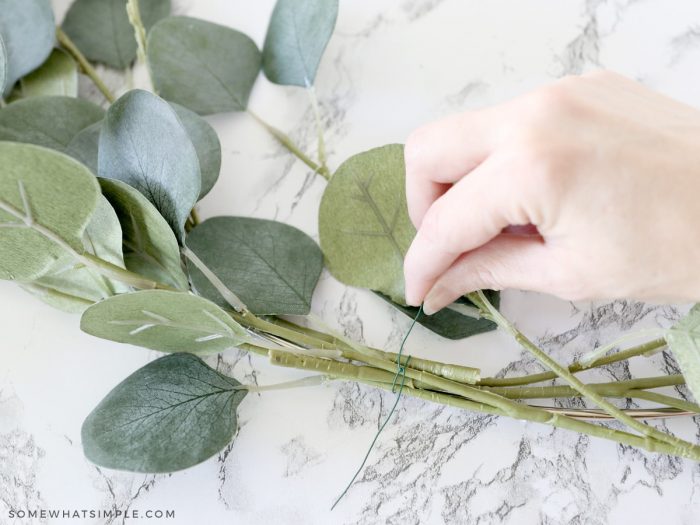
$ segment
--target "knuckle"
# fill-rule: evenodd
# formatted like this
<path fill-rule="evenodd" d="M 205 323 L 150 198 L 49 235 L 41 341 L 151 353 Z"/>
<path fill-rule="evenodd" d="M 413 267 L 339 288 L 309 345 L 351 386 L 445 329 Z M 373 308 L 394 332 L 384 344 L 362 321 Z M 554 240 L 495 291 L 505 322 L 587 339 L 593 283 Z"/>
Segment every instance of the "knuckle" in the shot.
<path fill-rule="evenodd" d="M 404 146 L 404 160 L 407 167 L 419 165 L 423 156 L 423 151 L 430 135 L 430 130 L 426 125 L 413 131 L 408 137 Z"/>
<path fill-rule="evenodd" d="M 481 288 L 495 290 L 502 290 L 503 286 L 501 280 L 498 276 L 499 273 L 495 264 L 491 261 L 486 261 L 476 265 L 472 269 L 474 281 L 478 283 Z"/>

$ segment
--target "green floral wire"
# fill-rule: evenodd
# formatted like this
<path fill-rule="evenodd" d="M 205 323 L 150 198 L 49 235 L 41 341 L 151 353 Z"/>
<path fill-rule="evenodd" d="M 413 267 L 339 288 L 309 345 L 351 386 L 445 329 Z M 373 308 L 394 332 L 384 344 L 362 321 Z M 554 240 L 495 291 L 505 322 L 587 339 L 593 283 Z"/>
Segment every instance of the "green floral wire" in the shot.
<path fill-rule="evenodd" d="M 411 358 L 409 354 L 402 366 L 401 361 L 402 353 L 406 342 L 423 310 L 422 303 L 417 313 L 405 335 L 400 346 L 397 358 L 397 371 L 393 379 L 392 386 L 392 393 L 396 393 L 395 388 L 399 376 L 401 376 L 401 381 L 395 401 L 390 411 L 382 424 L 376 433 L 367 451 L 361 464 L 346 487 L 333 504 L 330 510 L 332 511 L 349 490 L 364 467 L 367 460 L 379 436 L 390 419 L 394 412 L 400 400 L 405 383 L 406 376 L 405 369 Z"/>

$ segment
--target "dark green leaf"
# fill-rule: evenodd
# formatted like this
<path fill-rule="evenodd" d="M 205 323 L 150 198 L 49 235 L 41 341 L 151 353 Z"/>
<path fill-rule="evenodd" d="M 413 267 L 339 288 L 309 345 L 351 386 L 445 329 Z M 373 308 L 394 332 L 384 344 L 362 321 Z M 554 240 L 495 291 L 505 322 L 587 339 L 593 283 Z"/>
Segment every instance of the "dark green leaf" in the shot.
<path fill-rule="evenodd" d="M 263 69 L 268 79 L 274 83 L 307 87 L 313 85 L 320 61 L 335 27 L 338 11 L 338 0 L 306 0 L 302 2 L 295 0 L 277 0 L 269 25 L 263 51 Z"/>
<path fill-rule="evenodd" d="M 199 161 L 202 182 L 199 199 L 202 199 L 212 188 L 218 179 L 221 165 L 221 146 L 218 136 L 215 131 L 209 123 L 197 114 L 180 105 L 172 102 L 171 104 L 188 134 L 196 150 Z"/>
<path fill-rule="evenodd" d="M 62 27 L 65 32 L 89 60 L 99 62 L 118 69 L 124 69 L 130 66 L 136 57 L 137 47 L 134 30 L 129 21 L 126 10 L 127 0 L 75 0 L 66 14 Z M 169 0 L 143 0 L 138 3 L 142 20 L 146 31 L 159 20 L 168 16 L 171 8 Z"/>
<path fill-rule="evenodd" d="M 321 272 L 323 260 L 321 252 L 315 242 L 303 232 L 291 226 L 273 221 L 240 217 L 216 217 L 203 222 L 191 231 L 187 238 L 187 245 L 221 281 L 243 301 L 254 314 L 294 314 L 303 315 L 309 312 L 313 292 Z M 227 304 L 200 271 L 188 263 L 188 268 L 194 286 L 198 293 L 223 306 Z"/>
<path fill-rule="evenodd" d="M 246 35 L 233 29 L 197 19 L 185 17 L 169 17 L 156 24 L 148 35 L 147 53 L 150 69 L 156 90 L 164 98 L 182 105 L 202 115 L 224 112 L 246 110 L 250 93 L 261 67 L 260 53 L 254 42 Z"/>
<path fill-rule="evenodd" d="M 160 473 L 177 471 L 200 463 L 223 449 L 233 438 L 237 430 L 237 408 L 248 392 L 237 381 L 222 374 L 206 365 L 201 359 L 189 354 L 176 354 L 159 358 L 135 372 L 114 388 L 88 416 L 83 425 L 81 435 L 85 455 L 91 461 L 103 467 L 138 472 Z"/>
<path fill-rule="evenodd" d="M 110 107 L 105 118 L 99 141 L 98 174 L 102 177 L 124 181 L 137 189 L 152 202 L 170 225 L 180 243 L 184 237 L 184 224 L 200 193 L 201 182 L 198 157 L 192 142 L 172 107 L 162 99 L 146 91 L 132 90 L 121 97 Z"/>
<path fill-rule="evenodd" d="M 8 94 L 17 80 L 40 66 L 50 54 L 54 46 L 55 40 L 55 25 L 53 12 L 49 0 L 0 0 L 0 34 L 3 40 L 7 58 L 6 77 L 4 84 L 4 94 Z"/>
<path fill-rule="evenodd" d="M 66 53 L 59 49 L 54 49 L 45 63 L 39 68 L 20 80 L 20 93 L 22 98 L 41 96 L 59 96 L 78 97 L 78 68 L 76 62 Z"/>
<path fill-rule="evenodd" d="M 66 254 L 67 249 L 83 252 L 83 233 L 97 205 L 99 194 L 99 187 L 95 178 L 83 165 L 71 158 L 55 151 L 32 145 L 0 141 L 0 279 L 11 279 L 29 281 L 37 278 L 49 271 L 54 262 Z M 50 236 L 55 236 L 59 241 L 54 240 Z"/>
<path fill-rule="evenodd" d="M 182 270 L 178 243 L 171 229 L 157 210 L 139 191 L 120 181 L 107 179 L 99 179 L 103 193 L 115 210 L 120 221 L 123 234 L 123 251 L 126 268 L 136 273 L 182 290 L 188 290 L 190 285 Z"/>
<path fill-rule="evenodd" d="M 322 198 L 319 214 L 319 230 L 321 247 L 326 259 L 326 264 L 332 275 L 345 284 L 372 289 L 388 295 L 395 302 L 404 304 L 403 258 L 415 234 L 415 230 L 408 216 L 405 194 L 405 171 L 402 145 L 389 145 L 355 155 L 341 165 L 330 181 Z"/>
<path fill-rule="evenodd" d="M 668 333 L 666 337 L 667 342 L 675 357 L 679 365 L 685 379 L 688 387 L 697 401 L 700 401 L 700 305 L 696 304 L 687 315 L 678 322 Z"/>
<path fill-rule="evenodd" d="M 109 340 L 136 345 L 165 352 L 216 353 L 236 346 L 248 340 L 246 331 L 219 307 L 206 299 L 186 292 L 176 292 L 157 290 L 147 290 L 114 296 L 97 303 L 86 310 L 81 319 L 81 330 L 92 335 Z"/>
<path fill-rule="evenodd" d="M 454 308 L 447 307 L 430 316 L 421 315 L 417 322 L 426 328 L 443 337 L 453 340 L 461 339 L 496 329 L 495 323 L 485 319 L 478 319 L 460 312 L 459 307 Z M 376 294 L 410 318 L 415 318 L 419 308 L 397 304 L 381 293 Z M 499 293 L 491 291 L 485 291 L 493 305 L 498 307 Z M 457 305 L 464 305 L 473 307 L 472 303 L 464 298 L 457 300 Z"/>
<path fill-rule="evenodd" d="M 62 96 L 42 96 L 19 100 L 0 110 L 0 140 L 30 143 L 67 153 L 70 142 L 83 130 L 103 118 L 104 112 L 100 107 L 86 100 Z"/>

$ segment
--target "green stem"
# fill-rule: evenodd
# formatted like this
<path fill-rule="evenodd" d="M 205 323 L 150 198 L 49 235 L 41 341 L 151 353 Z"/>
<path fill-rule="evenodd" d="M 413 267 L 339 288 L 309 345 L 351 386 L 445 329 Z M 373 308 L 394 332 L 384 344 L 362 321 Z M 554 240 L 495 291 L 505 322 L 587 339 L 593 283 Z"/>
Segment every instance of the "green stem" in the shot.
<path fill-rule="evenodd" d="M 91 80 L 109 103 L 113 103 L 116 99 L 114 95 L 109 89 L 99 76 L 96 71 L 82 53 L 63 30 L 57 26 L 56 31 L 57 40 L 61 45 L 78 63 L 83 71 Z"/>
<path fill-rule="evenodd" d="M 330 179 L 330 172 L 327 166 L 327 160 L 323 128 L 319 106 L 314 87 L 309 85 L 306 90 L 309 96 L 316 124 L 318 140 L 318 155 L 321 166 L 319 173 L 328 180 Z"/>
<path fill-rule="evenodd" d="M 589 388 L 601 395 L 609 397 L 623 397 L 630 389 L 650 389 L 685 384 L 684 377 L 680 374 L 669 375 L 612 382 L 587 384 Z M 553 386 L 531 387 L 483 387 L 487 390 L 512 399 L 528 399 L 574 397 L 582 396 L 579 392 L 570 386 Z"/>
<path fill-rule="evenodd" d="M 207 279 L 216 289 L 226 301 L 230 305 L 238 312 L 242 312 L 247 311 L 247 307 L 240 298 L 225 285 L 199 258 L 195 253 L 185 246 L 182 246 L 181 251 L 182 255 L 191 261 L 204 275 Z"/>
<path fill-rule="evenodd" d="M 568 371 L 572 373 L 576 373 L 616 362 L 623 361 L 634 357 L 648 354 L 666 346 L 666 342 L 663 338 L 654 340 L 601 358 L 587 365 L 578 362 L 574 363 L 568 367 Z M 518 377 L 503 378 L 487 377 L 480 380 L 479 385 L 496 387 L 501 386 L 518 386 L 552 380 L 558 377 L 553 371 L 550 371 Z"/>
<path fill-rule="evenodd" d="M 256 114 L 250 110 L 247 110 L 248 114 L 290 152 L 310 168 L 316 173 L 321 174 L 326 180 L 330 179 L 327 173 L 323 172 L 323 168 L 316 163 L 300 150 L 288 136 L 278 129 L 269 124 Z"/>
<path fill-rule="evenodd" d="M 146 31 L 142 21 L 139 0 L 127 0 L 126 9 L 129 21 L 133 29 L 134 29 L 135 39 L 137 43 L 137 50 L 138 60 L 142 62 L 146 68 L 148 76 L 148 81 L 150 85 L 150 91 L 154 91 L 152 78 L 151 77 L 147 59 L 146 48 Z"/>
<path fill-rule="evenodd" d="M 700 406 L 694 403 L 663 394 L 643 390 L 631 389 L 626 394 L 627 397 L 645 400 L 668 406 L 689 412 L 700 413 Z"/>
<path fill-rule="evenodd" d="M 499 326 L 510 333 L 520 345 L 532 353 L 534 357 L 544 365 L 549 368 L 568 383 L 583 396 L 589 399 L 616 419 L 649 439 L 667 443 L 672 446 L 691 451 L 700 455 L 700 447 L 660 431 L 655 428 L 637 421 L 610 403 L 582 382 L 574 375 L 550 357 L 526 337 L 501 315 L 498 311 L 488 300 L 482 292 L 478 290 L 477 295 Z"/>

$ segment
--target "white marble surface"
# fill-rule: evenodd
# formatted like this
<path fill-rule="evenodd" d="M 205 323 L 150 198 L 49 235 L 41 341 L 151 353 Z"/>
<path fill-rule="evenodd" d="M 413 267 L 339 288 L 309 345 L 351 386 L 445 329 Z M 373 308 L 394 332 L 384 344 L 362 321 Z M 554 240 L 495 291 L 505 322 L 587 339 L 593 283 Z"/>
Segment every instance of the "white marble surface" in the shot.
<path fill-rule="evenodd" d="M 464 412 L 404 399 L 356 484 L 333 514 L 328 508 L 354 472 L 393 397 L 347 383 L 249 396 L 240 407 L 241 430 L 235 442 L 218 456 L 190 470 L 170 475 L 144 476 L 98 469 L 82 457 L 79 426 L 88 412 L 120 380 L 159 354 L 92 338 L 78 331 L 78 318 L 52 310 L 10 283 L 0 283 L 0 523 L 31 523 L 8 518 L 8 509 L 175 509 L 175 520 L 129 520 L 125 523 L 294 524 L 358 523 L 423 524 L 560 524 L 691 524 L 700 522 L 700 467 L 692 462 L 650 454 L 542 426 Z M 342 0 L 338 26 L 319 71 L 317 87 L 325 122 L 332 168 L 357 151 L 401 140 L 418 124 L 454 111 L 494 103 L 566 74 L 597 67 L 613 68 L 688 103 L 700 105 L 700 3 L 692 0 L 530 0 Z M 201 215 L 235 214 L 279 219 L 317 235 L 315 216 L 324 183 L 279 148 L 246 115 L 228 114 L 210 118 L 223 140 L 223 171 L 218 187 L 201 203 Z M 625 302 L 574 305 L 543 296 L 508 291 L 502 300 L 505 313 L 563 362 L 634 327 L 669 325 L 683 309 Z M 315 294 L 313 311 L 351 337 L 395 350 L 410 321 L 365 291 L 345 288 L 325 273 Z M 540 370 L 506 335 L 492 333 L 451 343 L 418 328 L 407 347 L 410 354 L 481 366 L 486 374 Z M 313 120 L 303 90 L 273 86 L 261 76 L 251 97 L 251 108 L 310 148 L 314 146 Z M 261 45 L 273 0 L 179 0 L 176 11 L 242 29 Z M 209 361 L 243 381 L 271 383 L 304 375 L 293 370 L 272 368 L 260 359 L 232 351 Z M 608 380 L 675 368 L 666 354 L 593 374 L 587 377 Z M 668 421 L 668 428 L 696 441 L 700 435 L 698 420 Z M 105 523 L 100 519 L 54 521 L 54 523 Z M 116 88 L 124 82 L 117 74 L 106 75 Z M 62 13 L 67 1 L 54 2 Z"/>

